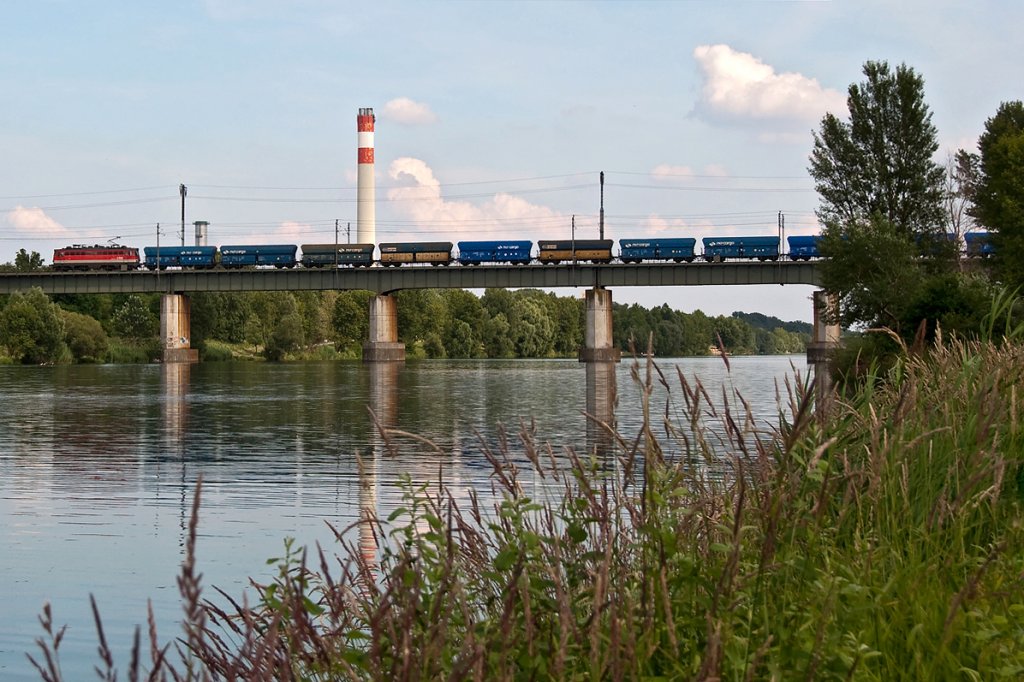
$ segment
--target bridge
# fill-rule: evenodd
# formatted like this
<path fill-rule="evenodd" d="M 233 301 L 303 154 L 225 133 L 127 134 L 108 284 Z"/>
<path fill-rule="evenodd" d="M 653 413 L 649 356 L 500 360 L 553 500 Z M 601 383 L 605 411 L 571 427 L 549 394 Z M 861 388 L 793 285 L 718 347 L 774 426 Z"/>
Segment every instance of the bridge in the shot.
<path fill-rule="evenodd" d="M 161 328 L 165 362 L 196 361 L 198 352 L 190 347 L 190 294 L 199 292 L 293 291 L 300 290 L 364 290 L 376 293 L 369 306 L 370 326 L 369 340 L 364 346 L 364 361 L 404 361 L 405 347 L 398 339 L 396 300 L 389 294 L 406 289 L 457 288 L 461 289 L 586 287 L 585 345 L 580 352 L 581 362 L 617 361 L 620 354 L 612 345 L 612 304 L 610 287 L 635 286 L 683 286 L 800 284 L 820 287 L 820 271 L 815 261 L 783 261 L 771 262 L 733 261 L 710 263 L 573 264 L 516 266 L 498 265 L 468 266 L 461 265 L 307 269 L 182 270 L 72 273 L 45 271 L 22 273 L 0 273 L 0 295 L 37 287 L 49 294 L 162 293 Z M 829 344 L 838 339 L 838 330 L 819 325 L 819 307 L 825 299 L 820 291 L 815 294 L 815 341 L 811 345 Z"/>
<path fill-rule="evenodd" d="M 674 264 L 657 263 L 627 264 L 579 264 L 516 266 L 422 266 L 310 269 L 183 270 L 67 273 L 48 271 L 24 273 L 0 273 L 0 295 L 37 287 L 50 294 L 146 293 L 183 294 L 203 291 L 220 292 L 319 290 L 364 290 L 382 294 L 406 289 L 429 288 L 458 288 L 462 289 L 645 286 L 678 286 L 800 284 L 820 286 L 818 267 L 814 262 L 785 261 L 763 262 L 738 262 Z"/>

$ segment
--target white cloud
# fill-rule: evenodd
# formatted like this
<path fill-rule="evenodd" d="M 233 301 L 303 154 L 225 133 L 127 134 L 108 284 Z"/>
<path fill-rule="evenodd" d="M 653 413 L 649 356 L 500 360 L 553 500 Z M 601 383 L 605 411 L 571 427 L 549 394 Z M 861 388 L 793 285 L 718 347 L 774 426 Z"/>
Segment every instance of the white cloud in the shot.
<path fill-rule="evenodd" d="M 301 241 L 306 241 L 312 227 L 308 224 L 295 221 L 283 221 L 275 231 L 275 236 L 283 239 L 288 243 L 298 243 Z"/>
<path fill-rule="evenodd" d="M 721 178 L 728 177 L 728 173 L 722 164 L 709 164 L 700 172 L 695 171 L 692 167 L 683 165 L 660 164 L 651 170 L 652 177 L 658 180 L 667 181 L 673 181 L 688 180 L 699 177 L 708 177 Z"/>
<path fill-rule="evenodd" d="M 748 53 L 739 52 L 726 45 L 698 45 L 693 54 L 701 69 L 704 81 L 698 109 L 710 117 L 738 121 L 748 120 L 781 122 L 792 125 L 816 122 L 828 111 L 841 115 L 846 113 L 846 95 L 836 90 L 822 87 L 817 80 L 798 73 L 777 73 L 774 68 Z"/>
<path fill-rule="evenodd" d="M 401 97 L 389 101 L 385 104 L 380 116 L 384 118 L 405 125 L 428 125 L 437 122 L 438 118 L 428 105 L 414 101 L 405 97 Z"/>
<path fill-rule="evenodd" d="M 389 178 L 409 184 L 387 190 L 387 197 L 397 211 L 408 216 L 416 225 L 398 235 L 391 234 L 379 238 L 383 241 L 434 238 L 471 239 L 536 239 L 549 234 L 559 225 L 568 225 L 567 218 L 549 208 L 531 203 L 517 196 L 501 192 L 479 202 L 449 199 L 444 196 L 441 184 L 429 166 L 422 160 L 404 156 L 393 161 L 389 169 Z"/>
<path fill-rule="evenodd" d="M 18 205 L 6 215 L 7 222 L 19 232 L 36 236 L 56 237 L 69 235 L 69 231 L 54 219 L 46 215 L 44 211 L 37 207 L 28 208 Z"/>
<path fill-rule="evenodd" d="M 669 180 L 676 179 L 685 179 L 694 177 L 696 173 L 690 166 L 675 166 L 668 164 L 660 164 L 651 171 L 651 175 L 658 179 L 665 179 Z"/>

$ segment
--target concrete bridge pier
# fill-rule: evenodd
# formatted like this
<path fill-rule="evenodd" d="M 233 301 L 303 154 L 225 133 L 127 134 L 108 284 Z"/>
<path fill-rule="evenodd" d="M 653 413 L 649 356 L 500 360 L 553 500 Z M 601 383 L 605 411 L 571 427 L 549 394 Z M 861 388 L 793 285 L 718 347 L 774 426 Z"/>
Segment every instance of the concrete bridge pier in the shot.
<path fill-rule="evenodd" d="M 579 352 L 579 362 L 619 362 L 621 358 L 621 351 L 613 346 L 612 294 L 610 290 L 598 287 L 587 290 L 585 294 L 586 308 L 586 314 L 584 334 L 584 345 Z"/>
<path fill-rule="evenodd" d="M 838 321 L 839 303 L 838 296 L 822 290 L 816 290 L 813 294 L 813 325 L 812 338 L 807 348 L 807 362 L 813 369 L 816 382 L 815 399 L 818 413 L 822 414 L 826 411 L 831 400 L 833 390 L 829 362 L 833 353 L 839 348 L 841 331 Z"/>
<path fill-rule="evenodd" d="M 391 295 L 386 294 L 373 297 L 369 302 L 369 337 L 363 348 L 363 362 L 404 362 L 406 354 L 405 344 L 398 341 L 397 306 L 397 300 Z"/>
<path fill-rule="evenodd" d="M 162 362 L 167 363 L 191 363 L 198 362 L 198 350 L 190 348 L 190 298 L 183 294 L 164 294 L 161 298 L 160 326 L 162 347 Z"/>

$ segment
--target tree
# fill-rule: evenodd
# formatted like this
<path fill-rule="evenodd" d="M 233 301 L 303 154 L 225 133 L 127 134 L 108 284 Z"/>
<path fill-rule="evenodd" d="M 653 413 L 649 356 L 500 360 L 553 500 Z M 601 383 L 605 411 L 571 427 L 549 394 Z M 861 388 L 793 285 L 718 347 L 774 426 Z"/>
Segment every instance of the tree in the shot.
<path fill-rule="evenodd" d="M 924 274 L 914 243 L 905 233 L 883 217 L 877 215 L 872 218 L 852 221 L 841 230 L 825 229 L 819 249 L 827 259 L 821 266 L 822 285 L 826 290 L 839 293 L 840 299 L 840 323 L 845 326 L 860 324 L 871 326 L 887 326 L 899 332 L 907 317 L 910 301 L 917 296 L 922 286 Z M 909 333 L 913 333 L 916 324 L 911 320 Z"/>
<path fill-rule="evenodd" d="M 973 203 L 980 175 L 980 157 L 961 149 L 954 155 L 947 156 L 946 171 L 946 194 L 945 201 L 949 231 L 956 235 L 958 244 L 963 235 L 975 228 L 975 221 L 973 217 Z"/>
<path fill-rule="evenodd" d="M 341 291 L 335 299 L 332 315 L 332 324 L 335 346 L 339 352 L 345 350 L 358 351 L 362 344 L 368 337 L 368 301 L 371 292 L 361 292 Z"/>
<path fill-rule="evenodd" d="M 159 321 L 140 296 L 129 295 L 120 307 L 115 310 L 112 319 L 112 326 L 115 335 L 122 338 L 131 339 L 136 341 L 156 336 L 158 332 Z"/>
<path fill-rule="evenodd" d="M 713 329 L 716 345 L 719 340 L 726 351 L 731 354 L 747 354 L 756 351 L 756 336 L 754 330 L 750 325 L 735 317 L 720 316 L 713 319 Z"/>
<path fill-rule="evenodd" d="M 23 247 L 16 253 L 14 264 L 16 270 L 20 272 L 35 271 L 43 268 L 43 260 L 39 253 L 35 251 L 28 253 Z"/>
<path fill-rule="evenodd" d="M 425 343 L 429 337 L 438 337 L 431 342 L 435 348 L 450 318 L 445 301 L 437 290 L 425 289 L 411 289 L 401 291 L 395 294 L 400 338 L 408 344 Z"/>
<path fill-rule="evenodd" d="M 449 322 L 444 332 L 442 340 L 448 356 L 455 358 L 469 358 L 483 355 L 482 335 L 487 314 L 479 298 L 470 292 L 458 289 L 450 289 L 442 291 L 442 297 L 445 302 L 449 315 Z"/>
<path fill-rule="evenodd" d="M 297 309 L 282 316 L 275 327 L 268 340 L 263 353 L 267 359 L 273 361 L 281 361 L 287 353 L 292 352 L 304 345 L 305 341 L 303 330 L 303 320 Z"/>
<path fill-rule="evenodd" d="M 448 357 L 457 358 L 471 358 L 478 355 L 477 343 L 472 329 L 468 323 L 463 320 L 455 320 L 452 324 L 446 337 L 443 341 Z"/>
<path fill-rule="evenodd" d="M 1003 283 L 1012 287 L 1024 285 L 1024 194 L 1024 102 L 1016 101 L 1001 104 L 996 114 L 986 122 L 985 129 L 979 140 L 980 162 L 979 177 L 975 193 L 973 216 L 992 232 L 992 242 L 995 249 L 995 266 L 997 274 Z"/>
<path fill-rule="evenodd" d="M 269 302 L 273 319 L 273 326 L 265 345 L 264 356 L 270 361 L 281 361 L 286 354 L 296 350 L 305 344 L 303 320 L 299 304 L 295 296 L 289 292 L 283 292 L 271 298 Z"/>
<path fill-rule="evenodd" d="M 94 362 L 102 361 L 109 347 L 108 336 L 98 321 L 88 315 L 62 310 L 61 313 L 64 324 L 65 341 L 74 358 L 79 361 Z"/>
<path fill-rule="evenodd" d="M 483 338 L 486 356 L 492 358 L 508 358 L 515 357 L 515 348 L 511 335 L 511 326 L 504 313 L 498 313 L 492 317 L 489 317 L 484 325 Z"/>
<path fill-rule="evenodd" d="M 932 290 L 923 283 L 924 278 L 944 276 L 954 268 L 955 245 L 944 238 L 948 222 L 946 170 L 931 158 L 938 148 L 937 133 L 923 94 L 923 79 L 904 64 L 892 72 L 886 62 L 867 62 L 863 69 L 866 81 L 849 86 L 849 123 L 830 113 L 823 118 L 820 132 L 815 132 L 810 169 L 821 202 L 817 214 L 824 225 L 821 252 L 828 258 L 820 265 L 823 287 L 840 295 L 840 321 L 846 324 L 886 325 L 905 334 L 913 334 L 919 321 L 911 318 L 911 310 L 932 309 L 913 298 Z"/>
<path fill-rule="evenodd" d="M 850 122 L 843 122 L 830 112 L 823 117 L 820 132 L 815 132 L 810 171 L 821 201 L 817 215 L 827 227 L 867 220 L 878 214 L 908 235 L 941 235 L 944 223 L 944 169 L 931 158 L 938 148 L 937 133 L 924 97 L 922 77 L 903 64 L 893 73 L 886 62 L 868 61 L 863 68 L 866 81 L 849 86 L 848 106 Z"/>
<path fill-rule="evenodd" d="M 534 298 L 520 295 L 516 297 L 512 309 L 512 317 L 510 321 L 512 339 L 517 357 L 549 357 L 553 352 L 553 345 L 554 325 L 544 305 Z"/>
<path fill-rule="evenodd" d="M 26 292 L 14 292 L 5 307 L 0 313 L 0 344 L 6 348 L 12 357 L 24 363 L 41 364 L 58 362 L 66 352 L 64 341 L 64 325 L 59 306 L 53 303 L 41 289 L 35 287 Z"/>

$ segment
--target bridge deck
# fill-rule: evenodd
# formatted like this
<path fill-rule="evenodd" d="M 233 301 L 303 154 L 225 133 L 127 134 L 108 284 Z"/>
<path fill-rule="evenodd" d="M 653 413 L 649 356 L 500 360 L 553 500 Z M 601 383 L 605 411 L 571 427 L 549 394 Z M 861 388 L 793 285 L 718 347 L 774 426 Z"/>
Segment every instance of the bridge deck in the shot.
<path fill-rule="evenodd" d="M 647 263 L 633 264 L 530 266 L 430 266 L 276 270 L 272 269 L 187 271 L 58 273 L 49 271 L 26 273 L 0 273 L 0 295 L 38 287 L 48 294 L 129 293 L 171 293 L 304 290 L 366 290 L 379 293 L 418 288 L 458 288 L 462 289 L 657 286 L 688 286 L 788 284 L 820 285 L 818 269 L 814 262 L 741 262 L 676 264 Z"/>

